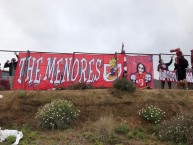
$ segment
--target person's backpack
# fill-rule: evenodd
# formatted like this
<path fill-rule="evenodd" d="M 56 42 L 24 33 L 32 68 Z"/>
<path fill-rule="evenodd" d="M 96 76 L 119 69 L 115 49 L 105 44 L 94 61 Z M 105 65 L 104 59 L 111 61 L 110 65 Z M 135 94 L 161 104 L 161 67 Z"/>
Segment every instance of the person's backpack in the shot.
<path fill-rule="evenodd" d="M 182 66 L 185 68 L 187 68 L 189 65 L 188 61 L 186 60 L 188 59 L 183 58 L 182 61 Z"/>

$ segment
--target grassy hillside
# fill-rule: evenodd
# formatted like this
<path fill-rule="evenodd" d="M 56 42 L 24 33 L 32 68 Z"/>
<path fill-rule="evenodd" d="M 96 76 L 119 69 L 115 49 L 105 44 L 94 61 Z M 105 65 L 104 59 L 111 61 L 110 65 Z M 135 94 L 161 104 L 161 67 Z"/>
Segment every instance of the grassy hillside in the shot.
<path fill-rule="evenodd" d="M 51 91 L 2 91 L 0 94 L 3 96 L 0 100 L 0 126 L 5 129 L 18 129 L 23 131 L 24 137 L 20 143 L 30 145 L 42 145 L 46 144 L 48 145 L 83 144 L 85 145 L 101 143 L 101 141 L 96 139 L 97 129 L 94 122 L 95 122 L 101 117 L 107 116 L 111 115 L 115 126 L 119 125 L 121 123 L 125 123 L 129 128 L 129 130 L 134 130 L 139 127 L 144 133 L 144 138 L 134 137 L 130 139 L 121 135 L 115 135 L 113 141 L 105 144 L 134 145 L 157 144 L 167 144 L 164 142 L 159 142 L 149 131 L 150 125 L 137 114 L 139 110 L 150 105 L 154 105 L 157 106 L 167 113 L 165 119 L 167 120 L 178 114 L 187 112 L 192 113 L 193 111 L 193 91 L 187 90 L 137 90 L 134 94 L 122 93 L 113 93 L 107 89 L 91 89 L 89 90 L 73 90 Z M 47 103 L 57 99 L 65 99 L 70 101 L 74 104 L 76 108 L 80 110 L 80 114 L 75 126 L 70 129 L 64 131 L 56 130 L 58 131 L 50 130 L 40 130 L 37 125 L 35 119 L 35 115 L 38 109 L 39 108 Z"/>

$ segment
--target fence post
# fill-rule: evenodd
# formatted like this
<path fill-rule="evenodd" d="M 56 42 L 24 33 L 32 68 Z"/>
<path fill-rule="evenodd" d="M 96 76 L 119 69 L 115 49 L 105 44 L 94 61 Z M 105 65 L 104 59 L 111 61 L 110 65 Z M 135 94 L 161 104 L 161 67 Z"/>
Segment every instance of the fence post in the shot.
<path fill-rule="evenodd" d="M 74 63 L 76 52 L 73 52 L 73 56 L 71 66 L 72 67 Z M 72 71 L 71 78 L 74 76 L 74 71 Z M 71 86 L 72 84 L 72 78 L 71 80 Z M 79 71 L 78 69 L 77 71 Z M 74 82 L 73 81 L 73 83 L 74 83 Z"/>
<path fill-rule="evenodd" d="M 21 81 L 21 85 L 20 89 L 22 89 L 23 87 L 24 91 L 26 89 L 25 82 L 25 77 L 27 73 L 28 65 L 28 59 L 30 55 L 30 51 L 28 50 L 27 49 L 26 56 L 25 64 L 24 68 Z M 24 87 L 23 86 L 24 84 Z"/>
<path fill-rule="evenodd" d="M 161 54 L 159 54 L 159 61 L 161 61 Z"/>
<path fill-rule="evenodd" d="M 118 60 L 117 56 L 117 52 L 115 52 L 116 62 L 116 68 L 118 64 L 117 60 Z M 118 78 L 118 68 L 117 70 L 117 80 Z"/>

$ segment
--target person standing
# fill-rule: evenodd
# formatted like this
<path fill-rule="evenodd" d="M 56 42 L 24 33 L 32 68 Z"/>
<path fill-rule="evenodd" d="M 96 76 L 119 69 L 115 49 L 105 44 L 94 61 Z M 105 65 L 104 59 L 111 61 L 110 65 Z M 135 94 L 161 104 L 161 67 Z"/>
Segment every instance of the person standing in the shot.
<path fill-rule="evenodd" d="M 193 48 L 191 51 L 191 59 L 190 57 L 191 61 L 191 67 L 193 70 Z"/>
<path fill-rule="evenodd" d="M 161 71 L 164 70 L 168 71 L 170 69 L 168 69 L 171 64 L 172 64 L 173 60 L 173 56 L 171 56 L 171 58 L 170 62 L 166 63 L 164 63 L 163 59 L 161 59 L 159 60 L 159 64 L 157 68 L 157 71 Z M 165 81 L 161 81 L 161 88 L 164 89 L 165 83 Z M 171 88 L 171 81 L 168 80 L 168 86 L 170 90 Z"/>
<path fill-rule="evenodd" d="M 17 66 L 17 62 L 15 58 L 12 58 L 11 61 L 11 63 L 8 59 L 7 61 L 4 65 L 4 68 L 9 68 L 9 74 L 10 88 L 12 91 L 13 87 L 14 79 L 16 67 Z M 15 54 L 18 59 L 18 56 L 16 52 L 13 54 Z"/>
<path fill-rule="evenodd" d="M 183 54 L 180 48 L 176 48 L 178 49 L 173 49 L 169 51 L 172 52 L 176 52 L 176 61 L 174 65 L 177 76 L 177 89 L 180 88 L 181 85 L 183 85 L 185 89 L 188 89 L 188 84 L 186 78 L 186 70 L 188 67 L 188 61 L 185 59 Z"/>

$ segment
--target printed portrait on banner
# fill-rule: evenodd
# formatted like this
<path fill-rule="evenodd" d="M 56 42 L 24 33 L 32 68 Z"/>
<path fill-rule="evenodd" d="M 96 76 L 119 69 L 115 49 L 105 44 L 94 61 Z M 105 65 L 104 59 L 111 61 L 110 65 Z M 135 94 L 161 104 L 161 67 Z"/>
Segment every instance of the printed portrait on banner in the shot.
<path fill-rule="evenodd" d="M 127 79 L 131 81 L 135 84 L 137 88 L 154 88 L 154 83 L 153 66 L 153 56 L 151 55 L 147 55 L 149 56 L 126 56 L 127 62 Z"/>

